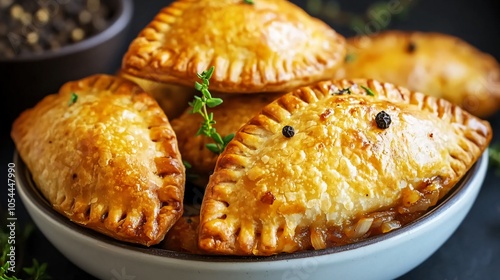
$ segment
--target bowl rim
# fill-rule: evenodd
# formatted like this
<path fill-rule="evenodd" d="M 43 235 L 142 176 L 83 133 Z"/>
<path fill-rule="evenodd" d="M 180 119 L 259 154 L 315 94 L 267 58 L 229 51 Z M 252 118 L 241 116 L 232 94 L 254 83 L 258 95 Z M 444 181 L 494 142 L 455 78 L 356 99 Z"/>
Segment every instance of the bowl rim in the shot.
<path fill-rule="evenodd" d="M 488 164 L 488 151 L 487 149 L 448 194 L 443 197 L 440 202 L 418 218 L 402 227 L 381 235 L 373 236 L 359 242 L 320 250 L 310 250 L 266 256 L 244 256 L 195 254 L 186 252 L 180 252 L 154 247 L 146 247 L 135 244 L 119 241 L 100 233 L 72 222 L 64 216 L 53 209 L 37 188 L 27 167 L 15 149 L 13 160 L 18 176 L 16 176 L 17 186 L 28 200 L 22 203 L 29 202 L 45 216 L 70 231 L 96 242 L 101 242 L 112 248 L 129 251 L 135 254 L 142 254 L 170 259 L 193 261 L 208 263 L 258 263 L 295 260 L 341 253 L 363 248 L 367 248 L 371 245 L 378 245 L 380 242 L 410 234 L 417 229 L 433 221 L 440 219 L 448 209 L 461 200 L 473 190 L 475 180 L 482 170 L 485 174 Z M 477 187 L 481 188 L 481 181 Z"/>
<path fill-rule="evenodd" d="M 133 13 L 133 0 L 108 0 L 108 2 L 115 2 L 117 7 L 115 13 L 111 19 L 109 19 L 109 25 L 103 30 L 79 42 L 74 43 L 62 46 L 62 47 L 56 50 L 48 50 L 41 53 L 31 53 L 19 56 L 15 56 L 10 58 L 0 58 L 0 63 L 9 62 L 19 62 L 36 61 L 61 57 L 79 52 L 83 50 L 90 49 L 98 45 L 115 36 L 127 27 L 131 20 Z"/>

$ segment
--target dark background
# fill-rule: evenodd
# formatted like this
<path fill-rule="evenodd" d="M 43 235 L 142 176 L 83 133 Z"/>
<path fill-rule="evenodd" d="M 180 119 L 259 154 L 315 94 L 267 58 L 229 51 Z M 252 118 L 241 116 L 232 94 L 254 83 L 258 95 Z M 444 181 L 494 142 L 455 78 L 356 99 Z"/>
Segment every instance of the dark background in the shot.
<path fill-rule="evenodd" d="M 495 174 L 494 170 L 490 169 L 478 198 L 471 211 L 462 224 L 454 234 L 432 257 L 400 279 L 500 279 L 500 177 Z M 389 29 L 433 31 L 454 35 L 463 39 L 485 52 L 492 54 L 496 59 L 500 61 L 500 0 L 453 1 L 421 0 L 401 1 L 400 3 L 411 3 L 411 8 L 403 14 L 391 15 Z M 44 237 L 36 228 L 27 243 L 28 250 L 24 258 L 29 264 L 32 257 L 49 264 L 49 274 L 55 279 L 77 280 L 93 278 L 65 259 Z M 163 6 L 167 5 L 170 1 L 143 1 L 135 0 L 134 15 L 128 34 L 129 43 Z M 7 181 L 7 164 L 12 161 L 14 146 L 9 136 L 13 112 L 7 111 L 2 114 L 7 125 L 2 126 L 2 143 L 0 156 L 2 169 L 2 178 Z M 343 13 L 363 14 L 369 6 L 378 1 L 360 0 L 355 1 L 344 0 L 337 1 Z M 343 20 L 331 20 L 324 5 L 319 14 L 313 14 L 331 24 L 337 31 L 345 36 L 357 35 Z M 17 205 L 17 217 L 25 223 L 32 223 L 20 202 Z M 116 52 L 116 64 L 108 70 L 111 74 L 119 68 L 121 57 L 127 46 Z M 0 209 L 4 212 L 6 208 L 6 185 L 0 188 Z M 496 133 L 500 133 L 500 113 L 489 119 Z M 376 31 L 377 23 L 371 23 L 368 30 Z M 306 1 L 292 1 L 306 8 Z M 500 137 L 494 136 L 493 142 L 500 141 Z M 326 0 L 321 1 L 312 1 L 325 5 Z M 4 96 L 4 103 L 9 100 L 9 96 Z M 2 88 L 0 83 L 0 93 Z"/>

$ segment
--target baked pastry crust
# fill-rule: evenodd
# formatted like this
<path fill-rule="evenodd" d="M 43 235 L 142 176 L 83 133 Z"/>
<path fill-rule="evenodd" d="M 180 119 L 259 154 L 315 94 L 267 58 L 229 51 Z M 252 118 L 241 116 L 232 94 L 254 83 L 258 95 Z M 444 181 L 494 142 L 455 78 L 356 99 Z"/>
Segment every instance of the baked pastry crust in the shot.
<path fill-rule="evenodd" d="M 198 114 L 192 114 L 189 107 L 179 118 L 171 120 L 172 127 L 176 133 L 179 145 L 179 149 L 184 160 L 190 163 L 192 167 L 187 171 L 197 176 L 197 180 L 194 183 L 205 188 L 209 175 L 213 172 L 218 155 L 212 152 L 205 147 L 207 143 L 213 143 L 213 140 L 203 135 L 195 135 L 204 119 Z M 214 118 L 217 122 L 213 125 L 219 134 L 223 137 L 236 132 L 241 126 L 261 111 L 263 107 L 284 94 L 254 94 L 252 95 L 224 95 L 222 104 L 214 108 L 210 108 L 210 112 L 214 114 Z"/>
<path fill-rule="evenodd" d="M 124 72 L 134 76 L 166 83 L 174 83 L 192 86 L 197 79 L 197 74 L 208 69 L 213 65 L 215 69 L 210 86 L 213 91 L 241 93 L 288 91 L 300 86 L 331 77 L 344 58 L 345 54 L 345 39 L 320 20 L 311 17 L 304 11 L 290 2 L 283 0 L 256 1 L 252 4 L 247 4 L 240 0 L 178 0 L 162 10 L 131 44 L 123 59 L 122 68 Z"/>
<path fill-rule="evenodd" d="M 177 146 L 176 138 L 167 118 L 154 99 L 133 83 L 120 78 L 106 75 L 96 75 L 77 81 L 66 83 L 57 94 L 47 96 L 33 108 L 25 111 L 15 120 L 11 134 L 21 157 L 28 167 L 38 188 L 54 208 L 74 222 L 120 240 L 149 246 L 160 242 L 168 230 L 182 216 L 185 172 Z M 72 101 L 72 93 L 76 93 L 77 99 Z"/>
<path fill-rule="evenodd" d="M 368 78 L 392 83 L 406 87 L 411 90 L 418 91 L 437 97 L 446 99 L 458 105 L 477 116 L 486 117 L 496 112 L 500 107 L 500 67 L 497 61 L 490 55 L 483 53 L 471 45 L 458 38 L 448 35 L 437 33 L 387 31 L 368 36 L 359 36 L 348 39 L 348 60 L 337 74 L 336 78 Z"/>
<path fill-rule="evenodd" d="M 416 217 L 433 205 L 455 185 L 485 150 L 492 137 L 490 125 L 449 102 L 389 84 L 368 80 L 324 81 L 316 85 L 299 89 L 283 96 L 266 107 L 239 130 L 218 159 L 214 174 L 210 178 L 201 209 L 199 245 L 202 250 L 215 254 L 266 255 L 308 249 L 318 249 L 357 241 L 371 234 L 365 223 L 370 227 L 380 224 L 375 230 L 385 232 Z M 375 116 L 382 110 L 391 116 L 392 122 L 387 129 L 378 128 Z M 292 138 L 285 137 L 281 130 L 287 125 L 292 126 L 296 132 Z M 369 88 L 376 95 L 370 96 L 362 86 Z"/>
<path fill-rule="evenodd" d="M 166 237 L 161 244 L 161 248 L 178 252 L 186 252 L 196 254 L 204 254 L 198 247 L 198 235 L 199 215 L 196 216 L 184 216 L 179 219 L 169 231 Z"/>
<path fill-rule="evenodd" d="M 135 83 L 139 86 L 146 92 L 153 96 L 170 120 L 171 120 L 180 116 L 188 106 L 188 104 L 193 98 L 196 93 L 194 86 L 190 87 L 163 83 L 140 78 L 126 74 L 120 71 L 119 76 Z"/>

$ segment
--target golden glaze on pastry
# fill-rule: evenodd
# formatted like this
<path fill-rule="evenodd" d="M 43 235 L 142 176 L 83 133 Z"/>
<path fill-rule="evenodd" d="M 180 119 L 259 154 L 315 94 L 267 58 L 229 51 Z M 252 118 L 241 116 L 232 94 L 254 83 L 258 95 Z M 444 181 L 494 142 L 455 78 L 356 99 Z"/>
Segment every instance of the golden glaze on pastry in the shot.
<path fill-rule="evenodd" d="M 336 78 L 370 78 L 392 83 L 406 87 L 411 90 L 424 92 L 429 95 L 446 99 L 460 106 L 473 114 L 484 117 L 491 115 L 500 108 L 500 67 L 497 61 L 491 56 L 481 52 L 459 38 L 437 33 L 389 31 L 368 36 L 361 36 L 348 39 L 348 60 L 338 74 Z"/>
<path fill-rule="evenodd" d="M 206 148 L 205 145 L 213 142 L 210 138 L 201 135 L 195 136 L 204 119 L 198 114 L 192 114 L 191 109 L 187 109 L 179 118 L 172 120 L 172 126 L 177 136 L 180 151 L 184 160 L 190 163 L 193 167 L 188 171 L 194 174 L 199 178 L 199 185 L 205 186 L 208 181 L 208 176 L 213 172 L 218 155 L 215 154 Z M 222 137 L 235 132 L 244 124 L 259 112 L 266 105 L 283 94 L 259 94 L 257 95 L 225 95 L 223 98 L 224 102 L 220 105 L 209 110 L 214 113 L 214 118 L 217 122 L 214 126 Z"/>
<path fill-rule="evenodd" d="M 14 123 L 11 134 L 22 159 L 27 165 L 39 189 L 56 210 L 75 222 L 120 240 L 147 245 L 157 244 L 182 214 L 185 172 L 177 146 L 175 135 L 166 117 L 154 99 L 133 83 L 120 78 L 104 75 L 96 75 L 77 81 L 66 83 L 57 94 L 49 95 L 33 108 L 25 111 Z M 76 93 L 77 99 L 72 98 L 72 93 Z"/>
<path fill-rule="evenodd" d="M 214 174 L 210 178 L 202 205 L 199 236 L 199 248 L 215 254 L 266 255 L 308 249 L 319 249 L 357 241 L 367 236 L 392 230 L 419 216 L 452 188 L 485 150 L 492 136 L 490 125 L 447 101 L 417 93 L 385 83 L 361 80 L 353 82 L 342 80 L 338 81 L 326 81 L 310 87 L 305 87 L 285 95 L 264 108 L 259 114 L 242 127 L 218 159 Z M 387 129 L 377 127 L 375 119 L 380 111 L 388 113 L 393 121 Z M 281 131 L 287 125 L 294 127 L 295 135 L 289 139 Z M 361 86 L 369 87 L 376 95 L 371 97 Z"/>
<path fill-rule="evenodd" d="M 243 93 L 280 91 L 285 92 L 300 86 L 331 77 L 345 55 L 345 39 L 326 24 L 312 17 L 295 5 L 284 0 L 255 1 L 255 4 L 247 4 L 240 0 L 178 0 L 162 10 L 131 44 L 123 60 L 122 68 L 124 72 L 134 76 L 166 83 L 174 83 L 192 86 L 197 79 L 197 74 L 214 65 L 215 69 L 210 85 L 212 91 Z"/>

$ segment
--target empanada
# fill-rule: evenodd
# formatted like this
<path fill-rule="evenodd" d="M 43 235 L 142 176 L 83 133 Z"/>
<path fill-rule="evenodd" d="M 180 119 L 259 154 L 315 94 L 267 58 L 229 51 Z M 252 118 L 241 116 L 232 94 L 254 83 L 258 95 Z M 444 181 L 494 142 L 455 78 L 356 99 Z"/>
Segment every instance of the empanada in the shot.
<path fill-rule="evenodd" d="M 496 112 L 500 106 L 500 67 L 497 61 L 491 56 L 482 52 L 460 39 L 452 36 L 436 33 L 387 31 L 367 36 L 359 36 L 348 39 L 348 54 L 346 62 L 337 74 L 336 78 L 369 78 L 392 83 L 406 87 L 411 90 L 424 92 L 429 95 L 446 99 L 475 115 L 483 117 L 489 116 Z"/>
<path fill-rule="evenodd" d="M 321 249 L 360 240 L 368 236 L 392 230 L 416 218 L 432 206 L 453 187 L 481 155 L 491 140 L 492 134 L 490 125 L 449 102 L 389 84 L 371 80 L 341 81 L 324 81 L 316 85 L 299 89 L 283 96 L 266 107 L 239 130 L 218 159 L 216 167 L 207 187 L 201 209 L 199 245 L 202 250 L 215 254 L 265 255 L 309 249 Z"/>
<path fill-rule="evenodd" d="M 126 74 L 154 81 L 192 86 L 197 79 L 197 74 L 206 70 L 213 65 L 215 69 L 210 85 L 212 91 L 239 93 L 272 92 L 285 92 L 294 88 L 327 78 L 332 76 L 345 57 L 345 39 L 323 22 L 310 16 L 304 11 L 290 2 L 283 0 L 254 1 L 254 4 L 248 4 L 241 0 L 178 0 L 162 10 L 132 43 L 123 59 L 122 70 Z"/>
<path fill-rule="evenodd" d="M 160 242 L 168 230 L 182 216 L 185 172 L 177 146 L 176 137 L 165 115 L 154 99 L 133 83 L 123 79 L 106 75 L 96 75 L 77 81 L 66 83 L 57 94 L 47 96 L 33 108 L 22 113 L 14 123 L 11 134 L 21 157 L 28 167 L 38 188 L 55 209 L 76 223 L 103 233 L 116 239 L 149 246 Z"/>
<path fill-rule="evenodd" d="M 198 130 L 203 119 L 199 114 L 191 114 L 191 108 L 185 111 L 179 118 L 172 120 L 172 126 L 177 136 L 180 151 L 184 160 L 190 163 L 192 167 L 187 171 L 196 176 L 196 180 L 191 180 L 199 185 L 204 187 L 208 181 L 208 176 L 213 172 L 218 155 L 212 152 L 205 147 L 206 144 L 213 143 L 212 139 L 202 135 L 196 136 Z M 220 105 L 209 110 L 213 112 L 216 123 L 214 126 L 219 134 L 223 137 L 236 132 L 238 129 L 255 115 L 266 105 L 283 94 L 255 94 L 253 95 L 227 95 L 223 98 L 224 102 Z"/>

